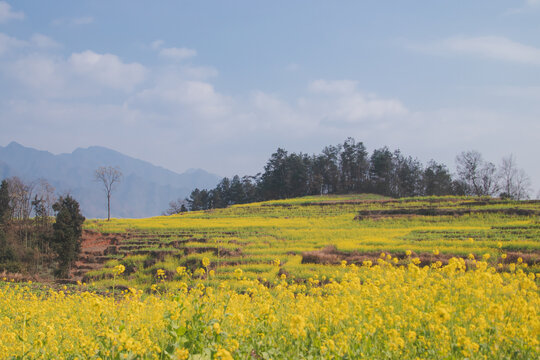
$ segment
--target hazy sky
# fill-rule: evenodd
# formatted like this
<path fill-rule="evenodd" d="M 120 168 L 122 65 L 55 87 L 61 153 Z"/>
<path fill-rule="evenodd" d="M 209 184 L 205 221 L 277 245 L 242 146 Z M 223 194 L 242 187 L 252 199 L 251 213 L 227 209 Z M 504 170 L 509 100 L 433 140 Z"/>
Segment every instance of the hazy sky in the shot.
<path fill-rule="evenodd" d="M 454 157 L 461 151 L 475 149 L 495 164 L 511 152 L 534 181 L 534 196 L 540 189 L 540 0 L 516 1 L 252 1 L 119 1 L 55 1 L 16 0 L 0 1 L 0 146 L 13 141 L 55 153 L 70 152 L 77 147 L 101 145 L 179 172 L 195 166 L 224 176 L 258 173 L 276 147 L 316 154 L 326 145 L 337 144 L 350 136 L 364 142 L 369 151 L 384 145 L 425 161 L 433 158 L 454 168 Z"/>

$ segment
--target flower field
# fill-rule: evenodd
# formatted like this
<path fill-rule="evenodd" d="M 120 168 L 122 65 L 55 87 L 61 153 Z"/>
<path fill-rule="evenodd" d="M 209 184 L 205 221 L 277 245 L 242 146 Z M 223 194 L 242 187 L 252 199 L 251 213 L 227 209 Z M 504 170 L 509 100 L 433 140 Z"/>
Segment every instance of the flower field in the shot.
<path fill-rule="evenodd" d="M 0 358 L 136 359 L 532 359 L 540 357 L 540 298 L 538 288 L 540 245 L 540 203 L 471 198 L 428 198 L 389 200 L 376 196 L 312 197 L 236 206 L 225 209 L 146 219 L 101 221 L 91 220 L 85 224 L 87 235 L 106 243 L 100 253 L 83 253 L 87 263 L 96 265 L 81 274 L 78 284 L 52 288 L 41 284 L 12 282 L 8 277 L 0 281 Z"/>

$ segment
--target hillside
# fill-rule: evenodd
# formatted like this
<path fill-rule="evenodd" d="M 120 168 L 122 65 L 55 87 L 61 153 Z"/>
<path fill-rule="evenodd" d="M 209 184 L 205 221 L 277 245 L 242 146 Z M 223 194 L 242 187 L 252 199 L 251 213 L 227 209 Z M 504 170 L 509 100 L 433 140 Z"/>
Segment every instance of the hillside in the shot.
<path fill-rule="evenodd" d="M 79 148 L 68 154 L 55 155 L 49 152 L 33 149 L 13 142 L 5 147 L 0 147 L 0 179 L 16 176 L 28 181 L 44 178 L 55 187 L 59 194 L 69 192 L 80 202 L 84 215 L 89 218 L 106 218 L 106 200 L 100 185 L 93 180 L 94 170 L 100 166 L 118 166 L 125 177 L 113 196 L 112 203 L 112 216 L 138 218 L 158 215 L 167 208 L 169 201 L 186 196 L 195 188 L 210 188 L 217 184 L 219 177 L 200 169 L 193 169 L 180 174 L 138 159 L 133 158 L 113 150 L 102 147 Z"/>
<path fill-rule="evenodd" d="M 86 236 L 90 241 L 82 257 L 82 263 L 77 275 L 105 287 L 109 286 L 113 267 L 121 263 L 129 270 L 122 281 L 125 286 L 149 287 L 152 283 L 156 269 L 164 269 L 169 275 L 168 280 L 175 280 L 176 266 L 185 266 L 188 270 L 197 271 L 205 257 L 209 259 L 215 272 L 214 281 L 234 279 L 237 267 L 243 270 L 243 276 L 252 279 L 273 279 L 279 274 L 286 274 L 303 280 L 316 276 L 339 277 L 335 266 L 343 261 L 359 265 L 368 260 L 375 263 L 382 252 L 397 264 L 405 264 L 417 257 L 421 265 L 430 265 L 439 261 L 444 265 L 453 257 L 481 259 L 486 253 L 492 265 L 507 264 L 520 258 L 533 271 L 537 271 L 540 258 L 540 201 L 513 201 L 488 198 L 454 197 L 437 197 L 390 199 L 375 195 L 349 195 L 345 196 L 317 196 L 233 206 L 225 209 L 192 212 L 174 216 L 143 219 L 86 222 Z M 279 260 L 279 268 L 274 265 L 275 260 Z"/>
<path fill-rule="evenodd" d="M 90 220 L 85 223 L 83 250 L 70 282 L 50 286 L 17 278 L 15 274 L 6 274 L 0 281 L 0 308 L 4 314 L 0 336 L 0 351 L 16 357 L 47 358 L 77 354 L 80 358 L 125 359 L 280 359 L 538 359 L 540 352 L 538 340 L 539 318 L 540 201 L 519 202 L 489 198 L 437 197 L 391 199 L 375 195 L 351 195 L 347 196 L 317 196 L 232 206 L 228 208 L 143 219 Z"/>

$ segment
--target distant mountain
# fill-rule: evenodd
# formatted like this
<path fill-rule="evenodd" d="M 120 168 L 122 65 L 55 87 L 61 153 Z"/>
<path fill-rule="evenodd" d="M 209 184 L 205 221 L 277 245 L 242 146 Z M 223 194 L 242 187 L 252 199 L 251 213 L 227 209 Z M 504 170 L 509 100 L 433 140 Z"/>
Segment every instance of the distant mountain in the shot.
<path fill-rule="evenodd" d="M 15 176 L 28 181 L 44 178 L 61 194 L 68 192 L 80 202 L 84 215 L 89 218 L 106 218 L 106 198 L 101 184 L 94 181 L 94 170 L 101 166 L 118 166 L 123 174 L 123 179 L 114 193 L 111 202 L 111 217 L 146 217 L 159 215 L 167 209 L 169 201 L 188 196 L 194 188 L 214 188 L 220 179 L 218 176 L 199 169 L 192 169 L 180 174 L 138 159 L 133 158 L 113 150 L 97 146 L 76 149 L 70 154 L 55 155 L 49 152 L 33 149 L 13 142 L 5 147 L 0 147 L 0 179 Z"/>

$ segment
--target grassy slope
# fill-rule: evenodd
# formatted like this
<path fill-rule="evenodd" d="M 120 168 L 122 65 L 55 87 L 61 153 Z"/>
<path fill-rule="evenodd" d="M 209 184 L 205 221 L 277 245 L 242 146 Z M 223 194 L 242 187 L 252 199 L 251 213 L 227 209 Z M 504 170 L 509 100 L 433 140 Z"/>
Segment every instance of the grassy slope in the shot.
<path fill-rule="evenodd" d="M 303 280 L 316 275 L 340 277 L 340 268 L 334 265 L 342 260 L 357 262 L 367 259 L 376 259 L 382 251 L 397 258 L 398 263 L 405 263 L 409 260 L 405 253 L 408 249 L 425 264 L 437 261 L 446 262 L 450 256 L 490 255 L 489 261 L 507 263 L 521 256 L 537 272 L 540 255 L 540 202 L 518 202 L 476 198 L 442 197 L 413 198 L 393 200 L 374 195 L 351 195 L 347 196 L 317 196 L 233 206 L 229 208 L 187 213 L 173 216 L 144 219 L 114 219 L 110 222 L 90 220 L 85 223 L 85 229 L 107 233 L 120 233 L 126 236 L 105 268 L 89 272 L 86 277 L 88 281 L 97 281 L 97 285 L 109 286 L 113 267 L 121 262 L 129 269 L 120 281 L 125 285 L 149 286 L 156 281 L 156 269 L 166 269 L 169 280 L 179 280 L 174 270 L 179 266 L 184 266 L 193 271 L 201 266 L 201 260 L 206 257 L 211 263 L 207 270 L 214 269 L 213 281 L 235 278 L 234 270 L 241 268 L 246 278 L 272 279 L 283 273 Z M 454 215 L 433 216 L 438 211 Z M 427 208 L 431 212 L 426 216 L 414 213 L 424 213 Z M 175 281 L 167 281 L 168 286 L 174 287 Z M 502 253 L 509 254 L 506 260 L 501 259 Z M 276 259 L 280 260 L 280 267 L 273 265 Z"/>

